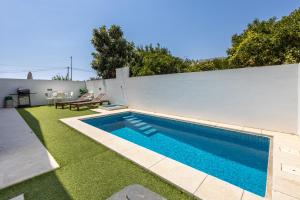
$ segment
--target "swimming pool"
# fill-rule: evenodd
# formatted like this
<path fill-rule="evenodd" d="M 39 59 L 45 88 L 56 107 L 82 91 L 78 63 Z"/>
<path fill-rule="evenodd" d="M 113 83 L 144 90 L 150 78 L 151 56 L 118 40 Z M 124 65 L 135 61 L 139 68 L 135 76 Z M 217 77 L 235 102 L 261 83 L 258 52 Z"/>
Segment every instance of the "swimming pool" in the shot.
<path fill-rule="evenodd" d="M 81 120 L 84 122 L 151 150 L 180 162 L 211 175 L 256 194 L 264 197 L 266 192 L 270 139 L 267 137 L 259 136 L 223 129 L 191 123 L 135 112 L 125 112 L 117 114 Z"/>

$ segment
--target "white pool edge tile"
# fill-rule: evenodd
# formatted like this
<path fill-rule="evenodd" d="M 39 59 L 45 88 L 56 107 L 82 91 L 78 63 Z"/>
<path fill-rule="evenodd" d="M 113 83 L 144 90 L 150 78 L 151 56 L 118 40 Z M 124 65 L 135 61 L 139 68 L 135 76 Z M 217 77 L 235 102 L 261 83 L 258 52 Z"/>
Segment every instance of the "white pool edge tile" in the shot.
<path fill-rule="evenodd" d="M 242 198 L 244 190 L 243 189 L 233 185 L 229 183 L 215 177 L 208 175 L 200 186 L 195 192 L 194 195 L 199 198 L 202 199 L 207 200 L 222 199 L 235 200 L 239 200 Z"/>

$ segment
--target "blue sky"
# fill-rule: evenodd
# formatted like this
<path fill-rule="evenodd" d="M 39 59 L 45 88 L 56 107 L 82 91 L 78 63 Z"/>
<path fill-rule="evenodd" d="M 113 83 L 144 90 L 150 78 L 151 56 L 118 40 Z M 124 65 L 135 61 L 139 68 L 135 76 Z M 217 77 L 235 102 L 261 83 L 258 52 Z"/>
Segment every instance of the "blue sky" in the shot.
<path fill-rule="evenodd" d="M 167 46 L 173 54 L 180 57 L 198 59 L 226 56 L 226 49 L 231 45 L 231 35 L 242 32 L 250 22 L 256 18 L 265 19 L 275 16 L 279 18 L 288 14 L 300 6 L 299 0 L 183 0 L 105 0 L 53 0 L 49 1 L 43 0 L 1 0 L 0 5 L 0 78 L 26 78 L 27 70 L 33 70 L 33 77 L 37 79 L 49 79 L 56 74 L 66 75 L 66 69 L 60 69 L 69 65 L 69 57 L 73 55 L 73 66 L 85 70 L 73 72 L 73 80 L 83 80 L 96 75 L 90 67 L 92 47 L 90 42 L 93 28 L 105 25 L 117 24 L 121 26 L 127 39 L 134 42 L 138 45 L 153 44 L 159 43 L 163 46 Z M 52 71 L 34 72 L 41 69 Z"/>

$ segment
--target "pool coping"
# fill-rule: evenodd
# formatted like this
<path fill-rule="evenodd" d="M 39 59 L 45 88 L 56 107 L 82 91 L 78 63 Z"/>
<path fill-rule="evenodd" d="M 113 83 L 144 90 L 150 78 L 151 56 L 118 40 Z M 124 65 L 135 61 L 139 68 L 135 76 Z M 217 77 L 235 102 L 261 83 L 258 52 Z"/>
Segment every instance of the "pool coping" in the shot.
<path fill-rule="evenodd" d="M 183 117 L 133 109 L 126 109 L 109 111 L 98 109 L 94 110 L 100 113 L 90 115 L 68 118 L 60 119 L 60 121 L 107 147 L 137 164 L 167 181 L 173 184 L 182 190 L 198 198 L 206 200 L 213 199 L 235 199 L 239 200 L 256 199 L 272 199 L 273 194 L 276 192 L 276 196 L 278 196 L 278 192 L 282 195 L 289 197 L 294 196 L 285 191 L 281 192 L 279 188 L 273 188 L 274 178 L 273 174 L 274 156 L 274 137 L 284 134 L 284 136 L 291 136 L 287 134 L 265 130 L 220 123 L 204 120 Z M 267 182 L 266 195 L 264 198 L 217 178 L 172 159 L 138 145 L 81 121 L 81 120 L 103 116 L 107 116 L 130 111 L 176 120 L 204 125 L 219 128 L 247 133 L 250 134 L 262 136 L 270 138 L 270 145 Z"/>

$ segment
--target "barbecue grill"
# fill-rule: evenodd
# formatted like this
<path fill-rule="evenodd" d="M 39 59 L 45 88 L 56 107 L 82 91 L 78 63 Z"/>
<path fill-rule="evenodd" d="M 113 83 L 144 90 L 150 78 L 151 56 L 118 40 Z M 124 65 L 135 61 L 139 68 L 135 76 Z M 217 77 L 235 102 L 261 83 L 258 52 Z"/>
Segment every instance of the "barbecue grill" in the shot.
<path fill-rule="evenodd" d="M 30 107 L 31 105 L 30 93 L 30 89 L 19 88 L 17 89 L 18 101 L 18 107 Z"/>

